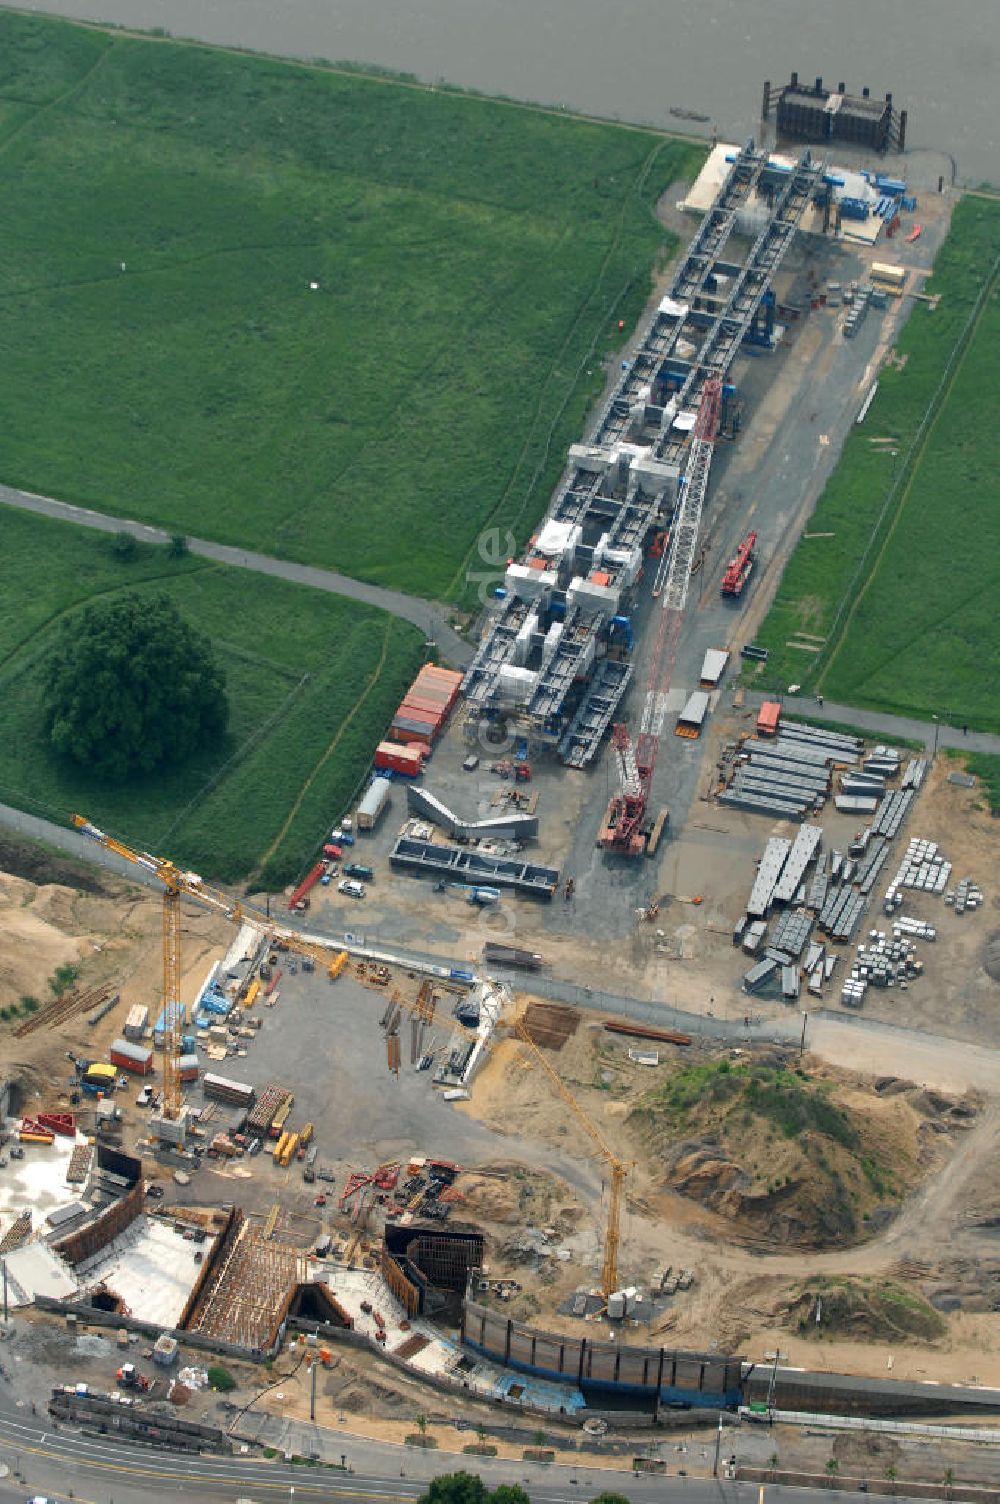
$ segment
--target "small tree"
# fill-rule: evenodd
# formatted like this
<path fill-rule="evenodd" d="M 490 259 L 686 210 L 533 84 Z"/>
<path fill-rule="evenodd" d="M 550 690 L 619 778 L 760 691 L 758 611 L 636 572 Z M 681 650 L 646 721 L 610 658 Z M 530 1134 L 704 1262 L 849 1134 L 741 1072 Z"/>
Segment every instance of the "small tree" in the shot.
<path fill-rule="evenodd" d="M 50 989 L 57 998 L 73 986 L 79 974 L 78 968 L 69 963 L 58 966 L 49 980 Z"/>
<path fill-rule="evenodd" d="M 232 1374 L 223 1365 L 210 1365 L 207 1370 L 209 1383 L 213 1389 L 225 1393 L 230 1391 L 236 1387 L 236 1381 Z"/>
<path fill-rule="evenodd" d="M 189 551 L 189 545 L 187 537 L 182 534 L 172 534 L 169 541 L 168 548 L 168 557 L 176 559 L 186 556 Z"/>
<path fill-rule="evenodd" d="M 839 1471 L 839 1463 L 836 1458 L 830 1457 L 826 1463 L 826 1471 L 831 1477 L 836 1475 Z"/>
<path fill-rule="evenodd" d="M 897 1469 L 895 1465 L 891 1463 L 884 1468 L 884 1476 L 894 1486 L 897 1476 Z M 893 1493 L 895 1491 L 893 1486 Z"/>
<path fill-rule="evenodd" d="M 115 558 L 121 562 L 130 562 L 135 559 L 138 552 L 138 543 L 136 537 L 130 532 L 126 530 L 119 530 L 115 534 L 112 546 L 112 552 Z"/>
<path fill-rule="evenodd" d="M 426 1416 L 422 1413 L 415 1416 L 415 1424 L 421 1436 L 426 1435 L 428 1423 Z"/>
<path fill-rule="evenodd" d="M 942 1478 L 942 1483 L 946 1491 L 946 1497 L 950 1499 L 952 1490 L 955 1480 L 954 1470 L 949 1466 L 945 1471 Z"/>

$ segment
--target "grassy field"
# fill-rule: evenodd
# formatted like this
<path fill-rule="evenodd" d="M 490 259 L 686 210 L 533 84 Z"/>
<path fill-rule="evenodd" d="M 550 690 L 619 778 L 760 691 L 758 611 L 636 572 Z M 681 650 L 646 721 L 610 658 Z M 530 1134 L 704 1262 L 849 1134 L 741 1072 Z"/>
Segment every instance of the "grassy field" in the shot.
<path fill-rule="evenodd" d="M 164 548 L 143 547 L 131 564 L 114 559 L 110 537 L 7 509 L 0 519 L 0 689 L 4 734 L 0 741 L 0 800 L 60 822 L 78 810 L 115 834 L 222 881 L 234 882 L 257 870 L 259 883 L 277 888 L 301 871 L 326 828 L 339 818 L 423 653 L 421 633 L 382 612 L 267 577 L 187 558 L 170 561 Z M 38 673 L 59 622 L 91 600 L 126 589 L 166 592 L 185 617 L 211 639 L 227 676 L 231 716 L 227 737 L 182 768 L 109 788 L 55 757 L 42 732 Z"/>
<path fill-rule="evenodd" d="M 796 681 L 839 702 L 999 731 L 1000 705 L 995 689 L 1000 672 L 1000 433 L 996 420 L 996 352 L 1000 342 L 1000 295 L 994 267 L 1000 252 L 1000 203 L 968 197 L 959 203 L 927 290 L 942 294 L 937 308 L 916 304 L 896 346 L 904 364 L 883 367 L 878 394 L 862 426 L 854 428 L 807 529 L 816 536 L 800 541 L 758 639 L 772 655 L 761 679 L 778 688 Z M 800 631 L 826 641 L 817 656 L 787 646 Z M 940 398 L 923 430 L 921 426 L 937 392 Z M 940 384 L 957 346 L 955 362 Z"/>
<path fill-rule="evenodd" d="M 0 12 L 0 338 L 6 357 L 0 390 L 0 480 L 181 531 L 323 564 L 420 594 L 461 598 L 483 528 L 526 534 L 537 518 L 602 379 L 601 358 L 638 315 L 666 237 L 652 209 L 667 183 L 699 166 L 705 150 L 640 130 L 585 123 L 484 99 Z"/>

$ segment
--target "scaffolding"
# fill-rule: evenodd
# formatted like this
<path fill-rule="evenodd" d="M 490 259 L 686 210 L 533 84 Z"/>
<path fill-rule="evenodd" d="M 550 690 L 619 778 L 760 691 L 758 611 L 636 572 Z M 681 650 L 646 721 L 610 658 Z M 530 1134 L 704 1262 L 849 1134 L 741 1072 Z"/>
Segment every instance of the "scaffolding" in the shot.
<path fill-rule="evenodd" d="M 187 1329 L 251 1351 L 266 1352 L 273 1347 L 296 1286 L 308 1279 L 308 1264 L 295 1249 L 263 1238 L 240 1213 L 236 1214 L 219 1252 L 211 1278 L 207 1280 Z"/>
<path fill-rule="evenodd" d="M 736 153 L 718 193 L 615 388 L 600 411 L 585 444 L 573 445 L 547 517 L 572 528 L 576 537 L 557 565 L 541 574 L 522 565 L 507 571 L 507 591 L 465 675 L 462 694 L 481 712 L 504 713 L 504 669 L 524 666 L 524 650 L 535 651 L 543 628 L 528 633 L 532 614 L 562 625 L 554 651 L 543 659 L 525 705 L 533 734 L 558 746 L 561 758 L 571 766 L 585 767 L 597 752 L 628 680 L 602 668 L 599 644 L 610 635 L 612 620 L 638 577 L 642 550 L 651 531 L 673 516 L 681 474 L 690 482 L 703 468 L 691 416 L 701 409 L 706 386 L 718 393 L 741 343 L 752 331 L 760 307 L 812 196 L 822 185 L 825 168 L 805 152 L 794 167 L 777 179 L 766 222 L 743 265 L 721 260 L 739 217 L 767 171 L 769 188 L 776 171 L 751 139 Z M 697 539 L 697 523 L 685 517 L 684 535 Z M 574 704 L 574 686 L 587 685 L 580 705 Z"/>

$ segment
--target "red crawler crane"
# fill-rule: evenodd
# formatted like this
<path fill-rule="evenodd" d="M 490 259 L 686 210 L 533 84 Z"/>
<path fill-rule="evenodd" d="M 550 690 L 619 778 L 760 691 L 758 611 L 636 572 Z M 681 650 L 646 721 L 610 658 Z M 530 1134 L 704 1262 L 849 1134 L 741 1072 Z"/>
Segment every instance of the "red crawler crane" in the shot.
<path fill-rule="evenodd" d="M 610 800 L 598 840 L 601 849 L 632 857 L 642 856 L 645 846 L 645 835 L 642 830 L 656 758 L 658 739 L 648 734 L 642 734 L 634 748 L 627 726 L 620 723 L 613 726 L 612 741 L 619 773 L 619 791 Z"/>
<path fill-rule="evenodd" d="M 721 591 L 723 595 L 738 598 L 742 593 L 756 561 L 755 547 L 758 535 L 752 530 L 743 540 L 724 572 L 721 583 Z"/>

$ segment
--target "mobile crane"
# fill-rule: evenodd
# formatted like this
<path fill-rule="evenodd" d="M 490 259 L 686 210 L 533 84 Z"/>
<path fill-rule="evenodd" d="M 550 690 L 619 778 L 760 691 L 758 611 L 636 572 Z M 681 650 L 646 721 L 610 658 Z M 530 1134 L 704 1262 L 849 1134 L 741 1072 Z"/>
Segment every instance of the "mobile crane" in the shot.
<path fill-rule="evenodd" d="M 72 823 L 80 832 L 133 865 L 153 875 L 163 886 L 163 917 L 162 934 L 163 956 L 163 1119 L 177 1123 L 181 1117 L 182 1100 L 179 1063 L 181 1051 L 180 973 L 180 902 L 182 895 L 190 897 L 207 909 L 238 925 L 245 919 L 260 926 L 263 931 L 297 954 L 308 956 L 326 968 L 332 981 L 340 974 L 347 962 L 347 953 L 335 951 L 304 939 L 292 931 L 276 926 L 265 913 L 207 884 L 196 873 L 183 871 L 170 860 L 137 850 L 103 832 L 81 815 L 73 814 Z"/>
<path fill-rule="evenodd" d="M 618 1258 L 620 1238 L 620 1222 L 625 1183 L 628 1173 L 628 1165 L 615 1154 L 540 1048 L 532 1038 L 523 1016 L 514 1021 L 515 1033 L 544 1071 L 559 1095 L 581 1122 L 610 1171 L 610 1188 L 608 1214 L 604 1240 L 601 1277 L 601 1288 L 605 1301 L 618 1287 Z"/>

